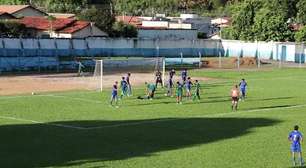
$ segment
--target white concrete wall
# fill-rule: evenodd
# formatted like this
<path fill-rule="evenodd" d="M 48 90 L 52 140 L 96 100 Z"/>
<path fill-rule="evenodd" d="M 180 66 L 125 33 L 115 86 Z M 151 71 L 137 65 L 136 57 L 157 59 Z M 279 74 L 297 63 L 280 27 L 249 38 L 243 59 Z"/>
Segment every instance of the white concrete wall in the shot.
<path fill-rule="evenodd" d="M 163 39 L 197 39 L 197 30 L 177 29 L 172 29 L 174 30 L 169 29 L 165 30 L 152 30 L 140 29 L 138 32 L 138 37 L 140 38 Z"/>
<path fill-rule="evenodd" d="M 168 28 L 169 26 L 169 22 L 167 21 L 142 21 L 142 26 L 145 27 L 161 27 Z"/>
<path fill-rule="evenodd" d="M 181 23 L 183 24 L 177 23 L 169 23 L 169 28 L 172 29 L 192 29 L 192 25 L 191 24 Z"/>

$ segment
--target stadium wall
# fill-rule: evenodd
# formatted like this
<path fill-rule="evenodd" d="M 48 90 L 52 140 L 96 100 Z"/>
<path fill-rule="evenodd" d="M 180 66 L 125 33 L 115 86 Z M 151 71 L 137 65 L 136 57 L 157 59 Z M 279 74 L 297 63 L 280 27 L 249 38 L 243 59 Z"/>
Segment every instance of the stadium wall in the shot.
<path fill-rule="evenodd" d="M 193 40 L 181 39 L 173 40 L 120 38 L 116 39 L 108 38 L 67 39 L 28 39 L 6 38 L 0 38 L 0 71 L 18 71 L 31 70 L 35 71 L 46 70 L 58 70 L 73 69 L 77 68 L 76 57 L 84 57 L 88 58 L 99 57 L 136 57 L 182 57 L 199 57 L 200 53 L 202 57 L 220 56 L 225 57 L 257 57 L 261 59 L 268 59 L 297 62 L 305 63 L 305 54 L 306 52 L 304 44 L 271 42 L 247 42 L 228 40 L 207 40 L 199 39 Z"/>

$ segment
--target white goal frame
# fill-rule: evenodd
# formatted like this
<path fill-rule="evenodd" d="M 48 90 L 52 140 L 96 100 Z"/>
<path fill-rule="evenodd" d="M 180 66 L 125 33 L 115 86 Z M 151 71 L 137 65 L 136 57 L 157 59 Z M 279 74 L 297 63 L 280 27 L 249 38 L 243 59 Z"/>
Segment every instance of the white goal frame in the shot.
<path fill-rule="evenodd" d="M 101 87 L 97 89 L 101 92 L 103 92 L 104 83 L 103 85 L 104 67 L 105 69 L 104 63 L 106 63 L 107 62 L 102 60 L 104 59 L 95 59 L 95 65 L 94 76 L 98 77 L 99 79 L 99 85 L 97 86 Z M 154 58 L 143 58 L 146 59 L 156 59 L 156 66 L 154 71 L 153 73 L 155 78 L 155 72 L 159 69 L 161 68 L 162 72 L 162 83 L 164 87 L 165 85 L 166 76 L 165 78 L 166 72 L 166 65 L 165 58 L 161 57 L 158 57 Z M 97 72 L 97 71 L 101 71 L 100 72 L 99 76 L 96 76 Z M 160 66 L 160 61 L 163 64 L 161 65 Z M 99 69 L 95 69 L 98 67 L 99 67 Z"/>

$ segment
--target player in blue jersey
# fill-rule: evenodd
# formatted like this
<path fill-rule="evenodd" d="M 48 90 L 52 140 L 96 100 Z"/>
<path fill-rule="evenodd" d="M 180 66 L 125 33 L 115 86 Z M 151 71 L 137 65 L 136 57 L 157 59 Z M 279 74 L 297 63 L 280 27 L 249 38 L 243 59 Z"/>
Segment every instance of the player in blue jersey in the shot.
<path fill-rule="evenodd" d="M 113 103 L 115 100 L 116 108 L 120 107 L 118 105 L 118 83 L 116 80 L 112 88 L 112 92 L 111 95 L 112 93 L 111 98 L 110 105 L 113 106 Z"/>
<path fill-rule="evenodd" d="M 121 93 L 121 97 L 120 98 L 122 99 L 124 95 L 125 97 L 127 94 L 128 87 L 127 84 L 128 86 L 126 79 L 125 81 L 125 77 L 122 77 L 122 79 L 120 83 Z"/>
<path fill-rule="evenodd" d="M 190 77 L 188 77 L 186 83 L 185 82 L 186 91 L 186 95 L 187 99 L 191 99 L 192 95 L 191 93 L 191 89 L 193 84 Z"/>
<path fill-rule="evenodd" d="M 294 130 L 289 134 L 288 139 L 291 143 L 291 148 L 292 156 L 293 166 L 297 166 L 296 165 L 295 155 L 297 154 L 299 158 L 298 159 L 298 160 L 300 164 L 300 166 L 303 166 L 304 162 L 302 158 L 301 145 L 301 143 L 303 139 L 302 134 L 298 131 L 299 127 L 296 125 L 295 127 L 294 125 Z"/>
<path fill-rule="evenodd" d="M 240 100 L 245 100 L 246 94 L 247 83 L 246 83 L 245 79 L 242 79 L 240 83 L 239 84 L 241 95 Z"/>
<path fill-rule="evenodd" d="M 131 85 L 130 80 L 131 73 L 127 73 L 126 79 L 127 85 L 127 94 L 128 96 L 132 96 L 132 89 Z"/>
<path fill-rule="evenodd" d="M 184 84 L 185 84 L 187 77 L 188 73 L 187 75 L 187 69 L 184 69 L 181 73 L 181 77 Z"/>

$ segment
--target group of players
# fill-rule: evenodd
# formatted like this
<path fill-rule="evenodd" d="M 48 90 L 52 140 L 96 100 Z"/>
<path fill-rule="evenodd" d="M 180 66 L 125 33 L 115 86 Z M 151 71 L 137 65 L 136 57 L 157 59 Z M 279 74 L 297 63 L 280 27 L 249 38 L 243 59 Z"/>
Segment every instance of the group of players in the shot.
<path fill-rule="evenodd" d="M 198 80 L 195 80 L 194 83 L 189 75 L 188 77 L 188 73 L 187 68 L 183 70 L 180 75 L 180 79 L 175 82 L 174 77 L 176 73 L 173 68 L 169 73 L 169 77 L 166 83 L 167 93 L 166 91 L 165 96 L 174 97 L 173 91 L 175 87 L 176 92 L 175 92 L 177 104 L 182 104 L 183 98 L 183 92 L 185 92 L 186 99 L 196 101 L 201 99 L 200 94 L 200 90 L 201 86 Z M 132 96 L 132 89 L 130 81 L 131 73 L 127 73 L 127 75 L 123 77 L 120 82 L 120 86 L 118 86 L 118 81 L 115 82 L 112 88 L 112 94 L 110 103 L 112 107 L 113 105 L 114 101 L 118 109 L 118 100 L 126 96 Z M 247 84 L 244 78 L 238 85 L 233 86 L 235 87 L 231 90 L 232 106 L 231 106 L 232 110 L 237 110 L 238 106 L 238 100 L 245 100 L 246 96 L 246 90 Z M 145 82 L 146 94 L 144 97 L 140 96 L 136 97 L 139 99 L 146 99 L 153 100 L 154 96 L 159 84 L 160 84 L 162 88 L 165 87 L 163 83 L 162 74 L 159 70 L 155 73 L 155 83 L 151 83 Z M 121 92 L 120 97 L 118 94 L 119 88 Z M 239 85 L 239 89 L 238 88 Z"/>
<path fill-rule="evenodd" d="M 176 91 L 176 98 L 177 104 L 182 104 L 182 100 L 184 89 L 186 93 L 186 98 L 189 100 L 200 100 L 200 85 L 198 80 L 196 80 L 193 84 L 191 77 L 188 77 L 188 73 L 186 68 L 181 73 L 181 79 L 179 79 L 175 84 L 174 77 L 176 73 L 174 69 L 172 69 L 169 73 L 169 77 L 166 83 L 167 91 L 165 94 L 165 96 L 173 97 L 173 90 L 175 87 Z M 155 83 L 149 83 L 145 82 L 146 86 L 146 98 L 152 100 L 159 84 L 163 87 L 164 87 L 162 79 L 162 73 L 158 70 L 155 75 Z M 194 90 L 191 89 L 194 87 Z"/>
<path fill-rule="evenodd" d="M 188 77 L 188 73 L 185 68 L 181 73 L 181 79 L 176 82 L 176 98 L 177 104 L 182 104 L 183 91 L 185 87 L 186 99 L 192 100 L 191 99 L 193 95 L 193 100 L 200 99 L 200 85 L 197 79 L 194 84 L 191 79 L 191 77 Z M 297 165 L 296 160 L 296 153 L 298 156 L 298 161 L 300 166 L 304 165 L 304 162 L 302 158 L 301 146 L 301 142 L 303 139 L 302 134 L 298 130 L 298 126 L 294 126 L 294 130 L 289 134 L 288 139 L 291 143 L 291 148 L 293 165 L 295 166 Z M 121 95 L 118 98 L 118 82 L 116 81 L 113 86 L 111 100 L 110 104 L 113 105 L 114 101 L 116 104 L 116 108 L 118 108 L 118 99 L 122 99 L 125 96 L 132 96 L 132 90 L 130 80 L 131 73 L 127 73 L 127 75 L 121 79 L 120 84 Z M 244 101 L 246 97 L 246 93 L 247 83 L 245 79 L 242 79 L 239 84 L 234 86 L 231 90 L 230 95 L 232 99 L 232 103 L 231 108 L 233 110 L 237 110 L 239 100 Z M 148 99 L 152 100 L 157 89 L 159 83 L 163 88 L 162 73 L 158 70 L 155 75 L 155 83 L 149 83 L 145 82 L 146 86 L 146 95 L 144 98 L 140 96 L 137 98 L 142 99 Z M 173 68 L 169 73 L 169 78 L 166 85 L 167 89 L 165 96 L 173 97 L 174 80 L 174 76 L 176 73 Z M 192 87 L 196 88 L 192 92 Z"/>
<path fill-rule="evenodd" d="M 186 98 L 189 100 L 200 100 L 200 86 L 201 88 L 199 81 L 197 80 L 193 83 L 192 79 L 188 75 L 187 69 L 184 69 L 181 73 L 181 79 L 176 82 L 176 84 L 175 85 L 174 78 L 174 77 L 176 73 L 174 69 L 172 69 L 169 73 L 169 77 L 166 84 L 167 90 L 165 96 L 173 97 L 174 96 L 173 91 L 174 87 L 176 90 L 176 100 L 177 104 L 182 104 L 182 100 L 184 89 L 186 93 Z M 127 73 L 127 75 L 121 78 L 120 84 L 118 87 L 118 81 L 115 81 L 115 82 L 112 88 L 112 93 L 110 103 L 112 107 L 114 102 L 115 103 L 115 107 L 118 108 L 118 100 L 121 99 L 126 96 L 132 96 L 132 89 L 130 81 L 131 73 Z M 147 99 L 151 100 L 153 99 L 158 86 L 160 84 L 163 89 L 165 87 L 163 83 L 162 77 L 162 73 L 158 70 L 155 74 L 155 83 L 151 83 L 145 82 L 146 88 L 146 95 L 143 97 L 138 95 L 138 99 Z M 120 96 L 119 95 L 119 90 L 121 91 Z M 194 90 L 191 89 L 194 87 Z"/>

